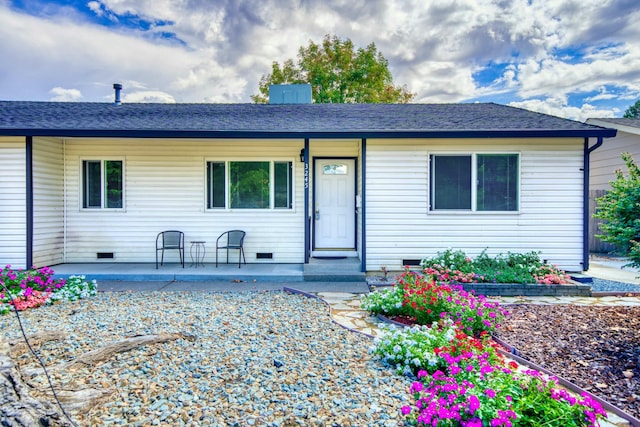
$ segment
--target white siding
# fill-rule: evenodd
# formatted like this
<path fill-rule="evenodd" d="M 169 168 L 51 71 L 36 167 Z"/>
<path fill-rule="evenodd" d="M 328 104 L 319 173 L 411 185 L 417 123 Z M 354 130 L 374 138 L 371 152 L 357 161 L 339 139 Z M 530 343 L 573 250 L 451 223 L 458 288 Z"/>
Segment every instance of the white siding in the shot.
<path fill-rule="evenodd" d="M 63 166 L 63 145 L 61 141 L 38 138 L 34 138 L 33 147 L 33 182 L 34 204 L 33 245 L 33 264 L 38 267 L 58 264 L 64 262 L 64 189 Z"/>
<path fill-rule="evenodd" d="M 25 143 L 24 138 L 0 138 L 0 168 L 1 174 L 0 181 L 0 268 L 10 265 L 14 268 L 26 268 L 26 171 Z"/>
<path fill-rule="evenodd" d="M 613 138 L 604 139 L 603 145 L 591 153 L 590 158 L 591 162 L 590 167 L 590 190 L 610 190 L 609 182 L 616 179 L 615 170 L 622 170 L 625 175 L 628 171 L 621 158 L 622 152 L 629 152 L 633 157 L 636 163 L 640 163 L 640 134 L 634 134 L 618 130 L 617 136 Z"/>
<path fill-rule="evenodd" d="M 246 231 L 245 249 L 247 262 L 302 263 L 304 259 L 303 165 L 299 160 L 299 154 L 304 145 L 303 140 L 269 141 L 219 140 L 95 140 L 72 139 L 66 141 L 65 156 L 66 178 L 66 262 L 96 262 L 96 252 L 114 252 L 116 262 L 151 262 L 155 260 L 155 239 L 158 232 L 170 229 L 178 229 L 184 231 L 188 254 L 190 240 L 206 240 L 206 263 L 215 259 L 215 240 L 223 232 L 230 229 L 242 229 Z M 288 160 L 294 163 L 294 210 L 206 210 L 205 201 L 206 163 L 210 160 Z M 80 165 L 82 160 L 124 160 L 125 174 L 125 211 L 93 210 L 80 210 Z M 273 260 L 256 260 L 256 252 L 273 252 Z"/>
<path fill-rule="evenodd" d="M 449 248 L 465 250 L 469 255 L 476 255 L 486 248 L 488 253 L 542 251 L 541 257 L 569 271 L 582 270 L 582 163 L 583 139 L 557 140 L 493 140 L 489 141 L 451 140 L 422 140 L 408 141 L 368 140 L 367 145 L 367 180 L 366 184 L 367 216 L 367 271 L 378 271 L 383 267 L 393 270 L 402 269 L 402 259 L 419 259 Z M 515 152 L 520 153 L 520 211 L 516 213 L 461 213 L 429 212 L 429 182 L 428 160 L 430 153 Z"/>

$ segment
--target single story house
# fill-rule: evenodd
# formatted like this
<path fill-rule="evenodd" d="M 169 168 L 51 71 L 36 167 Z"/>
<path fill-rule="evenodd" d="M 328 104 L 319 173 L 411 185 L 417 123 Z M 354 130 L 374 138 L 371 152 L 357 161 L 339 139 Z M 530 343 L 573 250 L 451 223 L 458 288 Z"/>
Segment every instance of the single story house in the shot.
<path fill-rule="evenodd" d="M 221 232 L 234 228 L 246 230 L 245 252 L 247 263 L 308 263 L 312 257 L 351 256 L 359 258 L 362 271 L 396 270 L 451 247 L 475 255 L 486 249 L 489 254 L 538 250 L 544 259 L 572 272 L 588 268 L 588 213 L 587 196 L 590 154 L 607 138 L 617 135 L 615 130 L 492 103 L 442 104 L 151 104 L 0 101 L 0 262 L 18 267 L 95 262 L 154 263 L 154 241 L 159 230 L 181 229 L 189 240 L 213 242 Z"/>
<path fill-rule="evenodd" d="M 620 170 L 627 175 L 627 169 L 621 157 L 622 152 L 629 152 L 633 157 L 636 163 L 640 165 L 640 119 L 626 118 L 590 118 L 585 123 L 618 130 L 616 137 L 607 140 L 605 144 L 591 155 L 590 180 L 590 215 L 595 214 L 596 198 L 601 196 L 610 189 L 610 182 L 616 179 L 616 170 Z M 590 228 L 590 251 L 595 252 L 607 252 L 615 249 L 612 245 L 601 241 L 594 236 L 600 233 L 598 226 L 600 220 L 594 219 Z"/>

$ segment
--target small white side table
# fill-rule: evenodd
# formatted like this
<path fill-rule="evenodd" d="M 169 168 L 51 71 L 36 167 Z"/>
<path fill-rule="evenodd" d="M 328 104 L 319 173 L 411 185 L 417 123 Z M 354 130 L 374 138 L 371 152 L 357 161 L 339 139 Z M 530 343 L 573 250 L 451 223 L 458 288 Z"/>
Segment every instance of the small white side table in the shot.
<path fill-rule="evenodd" d="M 190 266 L 198 268 L 199 266 L 204 267 L 204 259 L 206 251 L 205 248 L 205 241 L 190 241 L 191 245 L 190 254 L 192 262 Z"/>

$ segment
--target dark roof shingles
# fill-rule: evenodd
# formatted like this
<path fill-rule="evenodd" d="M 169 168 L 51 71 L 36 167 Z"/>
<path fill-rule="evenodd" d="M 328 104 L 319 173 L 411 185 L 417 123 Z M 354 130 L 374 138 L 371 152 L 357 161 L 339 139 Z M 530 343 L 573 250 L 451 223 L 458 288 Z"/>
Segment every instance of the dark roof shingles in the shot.
<path fill-rule="evenodd" d="M 39 131 L 75 132 L 82 131 L 89 135 L 92 131 L 111 132 L 136 131 L 152 131 L 170 134 L 184 132 L 222 133 L 226 132 L 263 133 L 328 133 L 389 132 L 414 133 L 475 132 L 565 131 L 595 135 L 605 130 L 598 127 L 557 117 L 492 103 L 444 104 L 284 104 L 276 105 L 246 104 L 131 104 L 10 101 L 0 101 L 0 134 L 6 134 L 8 130 Z"/>

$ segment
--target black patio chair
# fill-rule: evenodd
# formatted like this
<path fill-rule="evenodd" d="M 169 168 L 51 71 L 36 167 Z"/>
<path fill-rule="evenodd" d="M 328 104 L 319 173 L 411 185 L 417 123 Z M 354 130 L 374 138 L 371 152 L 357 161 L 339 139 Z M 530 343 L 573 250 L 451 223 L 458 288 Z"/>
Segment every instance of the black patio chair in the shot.
<path fill-rule="evenodd" d="M 238 268 L 241 268 L 241 260 L 243 260 L 246 265 L 246 261 L 243 248 L 243 243 L 246 233 L 241 230 L 230 230 L 221 234 L 216 241 L 216 267 L 218 267 L 218 249 L 225 249 L 227 253 L 227 265 L 229 262 L 229 250 L 238 250 Z"/>
<path fill-rule="evenodd" d="M 156 240 L 156 269 L 158 269 L 158 252 L 162 252 L 161 256 L 160 265 L 163 265 L 164 255 L 164 250 L 179 250 L 180 262 L 183 269 L 185 264 L 184 245 L 184 233 L 176 230 L 168 230 L 158 233 Z"/>

